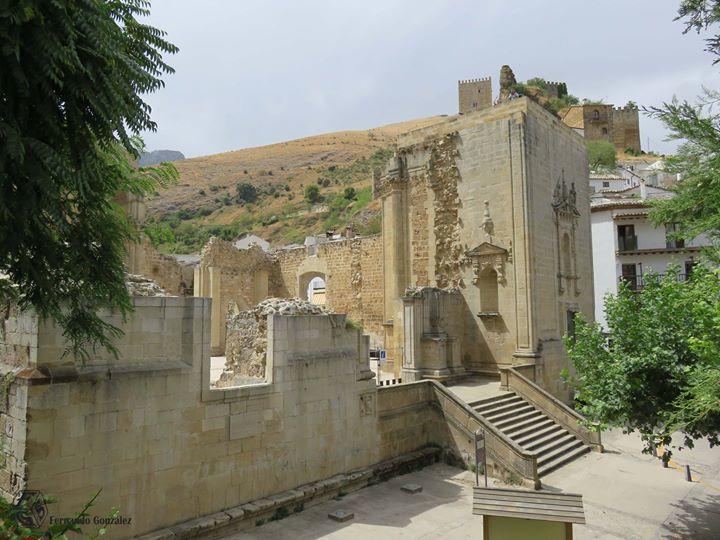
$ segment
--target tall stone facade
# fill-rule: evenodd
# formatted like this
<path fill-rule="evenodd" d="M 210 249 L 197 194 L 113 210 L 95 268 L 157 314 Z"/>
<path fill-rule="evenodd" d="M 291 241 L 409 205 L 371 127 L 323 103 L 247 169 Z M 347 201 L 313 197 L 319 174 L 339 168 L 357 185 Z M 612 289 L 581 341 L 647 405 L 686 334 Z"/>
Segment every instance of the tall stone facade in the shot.
<path fill-rule="evenodd" d="M 449 375 L 463 371 L 495 372 L 504 365 L 535 364 L 536 380 L 555 395 L 569 397 L 559 373 L 568 366 L 562 339 L 573 313 L 580 311 L 592 317 L 593 305 L 587 157 L 583 140 L 546 110 L 524 97 L 467 117 L 458 117 L 399 137 L 397 156 L 374 182 L 375 195 L 382 199 L 385 282 L 386 345 L 395 359 L 401 359 L 405 379 Z M 446 334 L 443 346 L 424 348 L 430 354 L 446 355 L 452 370 L 423 369 L 414 344 L 436 340 Z M 417 286 L 432 286 L 452 296 L 419 302 L 425 312 L 420 316 L 417 295 L 410 291 Z M 416 318 L 428 318 L 427 324 L 411 323 Z"/>

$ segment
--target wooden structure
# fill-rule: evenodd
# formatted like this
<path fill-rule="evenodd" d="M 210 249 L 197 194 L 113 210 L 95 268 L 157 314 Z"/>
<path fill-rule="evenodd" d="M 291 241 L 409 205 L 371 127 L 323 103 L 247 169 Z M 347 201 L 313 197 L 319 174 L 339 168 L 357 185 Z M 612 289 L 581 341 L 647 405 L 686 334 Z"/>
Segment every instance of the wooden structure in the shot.
<path fill-rule="evenodd" d="M 526 539 L 541 540 L 573 540 L 572 523 L 585 524 L 585 519 L 582 500 L 582 495 L 536 491 L 474 487 L 473 500 L 473 514 L 483 515 L 483 540 L 522 540 Z"/>

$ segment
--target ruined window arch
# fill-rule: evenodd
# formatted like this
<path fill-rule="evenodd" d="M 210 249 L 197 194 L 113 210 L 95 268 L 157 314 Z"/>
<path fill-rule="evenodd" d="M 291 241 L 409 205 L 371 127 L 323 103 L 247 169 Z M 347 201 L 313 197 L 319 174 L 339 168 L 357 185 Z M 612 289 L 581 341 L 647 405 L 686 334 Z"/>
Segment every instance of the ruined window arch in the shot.
<path fill-rule="evenodd" d="M 326 282 L 323 276 L 315 276 L 309 283 L 306 293 L 308 301 L 313 304 L 318 305 L 326 305 Z"/>
<path fill-rule="evenodd" d="M 323 296 L 326 295 L 327 287 L 327 277 L 323 272 L 311 271 L 301 274 L 299 278 L 298 296 L 303 300 L 312 301 L 313 295 L 313 291 L 322 287 L 323 292 Z"/>
<path fill-rule="evenodd" d="M 484 313 L 499 313 L 498 284 L 498 274 L 492 267 L 487 266 L 480 273 L 478 281 L 478 285 L 480 292 L 480 310 Z"/>
<path fill-rule="evenodd" d="M 600 114 L 599 110 L 595 109 L 592 114 L 593 120 L 599 120 L 600 118 Z"/>

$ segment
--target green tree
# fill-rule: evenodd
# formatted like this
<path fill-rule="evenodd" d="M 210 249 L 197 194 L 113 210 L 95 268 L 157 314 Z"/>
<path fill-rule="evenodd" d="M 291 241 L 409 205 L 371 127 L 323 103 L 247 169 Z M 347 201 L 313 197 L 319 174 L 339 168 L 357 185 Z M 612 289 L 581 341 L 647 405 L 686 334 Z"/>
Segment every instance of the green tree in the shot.
<path fill-rule="evenodd" d="M 692 447 L 694 440 L 706 438 L 713 444 L 720 442 L 720 313 L 720 271 L 699 264 L 686 282 L 678 281 L 677 269 L 671 269 L 665 277 L 654 275 L 644 276 L 644 286 L 640 292 L 633 292 L 623 283 L 617 295 L 609 295 L 605 300 L 606 317 L 611 339 L 607 340 L 598 324 L 585 321 L 580 315 L 576 319 L 576 331 L 573 339 L 565 338 L 570 358 L 577 371 L 577 398 L 582 414 L 605 427 L 616 427 L 640 433 L 649 452 L 653 444 L 662 443 L 671 448 L 671 434 L 681 430 L 686 445 Z"/>
<path fill-rule="evenodd" d="M 236 201 L 241 202 L 251 203 L 256 201 L 258 197 L 257 189 L 251 184 L 244 182 L 236 184 Z"/>
<path fill-rule="evenodd" d="M 616 165 L 616 153 L 614 144 L 612 142 L 605 140 L 587 140 L 586 145 L 588 156 L 588 161 L 591 169 L 615 169 Z"/>
<path fill-rule="evenodd" d="M 163 38 L 165 33 L 139 21 L 148 14 L 146 0 L 46 1 L 24 0 L 5 4 L 0 14 L 0 211 L 0 276 L 0 301 L 17 301 L 23 308 L 33 307 L 40 316 L 57 319 L 76 354 L 82 355 L 90 344 L 112 348 L 111 340 L 119 331 L 101 320 L 96 313 L 100 308 L 115 308 L 125 316 L 132 307 L 124 283 L 125 242 L 135 240 L 137 233 L 114 200 L 122 191 L 141 195 L 153 192 L 157 183 L 170 181 L 177 173 L 171 165 L 139 170 L 131 165 L 128 158 L 138 158 L 142 146 L 131 134 L 157 128 L 150 118 L 150 108 L 140 96 L 162 87 L 161 75 L 173 71 L 162 59 L 163 53 L 173 53 L 178 49 Z"/>
<path fill-rule="evenodd" d="M 351 201 L 355 200 L 357 196 L 357 194 L 355 188 L 351 187 L 347 187 L 344 191 L 343 196 L 346 200 Z"/>
<path fill-rule="evenodd" d="M 309 203 L 312 204 L 316 203 L 322 200 L 322 196 L 321 196 L 319 187 L 315 184 L 311 184 L 306 187 L 304 193 L 305 200 Z"/>
<path fill-rule="evenodd" d="M 656 202 L 650 217 L 657 225 L 670 222 L 679 222 L 682 228 L 675 235 L 680 238 L 691 239 L 703 233 L 708 235 L 715 247 L 708 253 L 716 259 L 720 257 L 720 171 L 720 118 L 712 109 L 720 100 L 720 92 L 705 88 L 702 96 L 696 104 L 675 99 L 660 106 L 648 109 L 649 114 L 661 120 L 669 128 L 671 138 L 683 141 L 675 155 L 666 159 L 666 169 L 681 175 L 682 181 L 672 189 L 676 193 L 674 198 Z M 716 0 L 686 0 L 681 3 L 677 18 L 685 23 L 685 33 L 692 31 L 703 33 L 720 22 L 720 2 Z M 706 38 L 706 50 L 716 57 L 714 63 L 720 62 L 720 36 L 716 35 Z"/>

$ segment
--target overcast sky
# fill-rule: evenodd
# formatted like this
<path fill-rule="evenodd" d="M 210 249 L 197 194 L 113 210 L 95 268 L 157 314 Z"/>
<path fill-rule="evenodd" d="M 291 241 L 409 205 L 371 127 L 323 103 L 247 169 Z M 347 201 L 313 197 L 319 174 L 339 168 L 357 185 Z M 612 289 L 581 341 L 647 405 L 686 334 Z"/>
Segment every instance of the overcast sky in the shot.
<path fill-rule="evenodd" d="M 621 105 L 632 99 L 641 105 L 655 105 L 673 97 L 695 98 L 703 85 L 718 88 L 719 66 L 713 67 L 698 35 L 682 35 L 683 25 L 672 20 L 680 0 L 203 0 L 153 0 L 150 23 L 167 31 L 169 38 L 181 51 L 168 59 L 177 72 L 166 78 L 166 87 L 148 98 L 159 131 L 144 136 L 149 149 L 178 149 L 189 157 L 267 144 L 324 132 L 367 128 L 430 115 L 457 113 L 457 80 L 491 75 L 497 93 L 499 67 L 507 62 L 521 81 L 538 75 L 552 81 L 566 81 L 571 94 Z M 643 117 L 641 124 L 642 147 L 664 152 L 672 151 L 674 143 L 663 142 L 665 130 L 656 122 Z"/>

